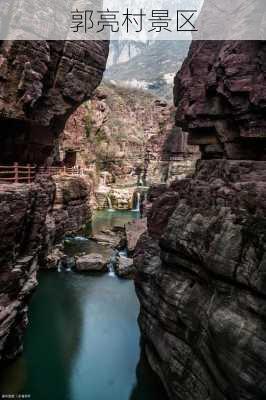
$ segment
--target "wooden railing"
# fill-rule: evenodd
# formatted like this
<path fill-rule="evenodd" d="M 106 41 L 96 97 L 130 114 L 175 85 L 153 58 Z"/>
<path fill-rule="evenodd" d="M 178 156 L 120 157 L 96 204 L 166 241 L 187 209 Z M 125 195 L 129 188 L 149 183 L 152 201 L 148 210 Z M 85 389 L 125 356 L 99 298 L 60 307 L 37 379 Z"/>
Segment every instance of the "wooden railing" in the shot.
<path fill-rule="evenodd" d="M 0 184 L 9 183 L 24 183 L 28 184 L 33 183 L 37 175 L 53 176 L 54 175 L 77 175 L 82 176 L 87 174 L 89 170 L 78 167 L 65 167 L 67 166 L 60 167 L 52 166 L 40 167 L 34 166 L 29 164 L 25 166 L 20 165 L 17 163 L 12 164 L 14 165 L 0 166 Z M 163 155 L 159 160 L 164 161 L 177 161 L 181 158 L 177 156 L 167 156 Z M 146 162 L 152 159 L 150 158 L 145 158 Z M 112 160 L 113 161 L 117 161 L 119 158 Z M 134 159 L 133 157 L 128 159 Z M 101 162 L 105 162 L 102 159 Z"/>
<path fill-rule="evenodd" d="M 35 166 L 31 166 L 30 164 L 23 166 L 18 165 L 18 163 L 14 163 L 13 165 L 5 166 L 0 166 L 0 183 L 32 183 L 35 178 L 36 173 Z"/>
<path fill-rule="evenodd" d="M 54 175 L 77 175 L 81 176 L 86 174 L 86 170 L 76 167 L 70 167 L 72 168 L 64 167 L 56 167 L 52 166 L 42 167 L 33 166 L 29 164 L 25 166 L 19 165 L 17 162 L 12 165 L 4 166 L 0 166 L 0 184 L 17 183 L 21 183 L 28 184 L 33 183 L 37 175 L 53 176 Z"/>
<path fill-rule="evenodd" d="M 36 174 L 53 176 L 54 175 L 83 175 L 87 172 L 84 169 L 76 167 L 61 167 L 49 166 L 47 167 L 40 167 L 36 169 Z"/>
<path fill-rule="evenodd" d="M 164 162 L 173 161 L 180 161 L 184 159 L 184 157 L 176 155 L 177 156 L 166 156 L 168 155 L 164 156 L 164 154 L 160 159 L 160 161 L 166 161 Z"/>

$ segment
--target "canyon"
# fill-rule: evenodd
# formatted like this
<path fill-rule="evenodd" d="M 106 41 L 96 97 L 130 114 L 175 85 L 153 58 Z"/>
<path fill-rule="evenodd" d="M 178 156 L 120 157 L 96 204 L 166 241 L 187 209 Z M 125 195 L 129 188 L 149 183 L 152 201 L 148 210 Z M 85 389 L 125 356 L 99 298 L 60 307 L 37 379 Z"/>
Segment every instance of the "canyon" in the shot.
<path fill-rule="evenodd" d="M 22 352 L 24 332 L 28 324 L 28 303 L 37 284 L 37 271 L 45 265 L 54 246 L 67 236 L 86 245 L 88 238 L 76 237 L 91 222 L 93 210 L 112 208 L 122 212 L 134 209 L 134 198 L 138 200 L 143 219 L 131 225 L 140 226 L 142 234 L 129 250 L 134 254 L 134 263 L 121 257 L 117 272 L 122 276 L 125 270 L 133 278 L 140 305 L 139 323 L 143 348 L 150 365 L 162 382 L 171 400 L 245 400 L 264 399 L 266 395 L 265 376 L 266 357 L 265 338 L 265 291 L 264 284 L 266 215 L 265 138 L 266 48 L 265 42 L 211 41 L 193 41 L 187 56 L 175 78 L 174 95 L 175 106 L 149 92 L 105 81 L 100 85 L 107 62 L 109 44 L 105 42 L 37 42 L 0 42 L 0 86 L 1 164 L 10 166 L 15 163 L 36 165 L 36 179 L 26 184 L 0 182 L 1 227 L 0 286 L 0 362 L 7 362 Z M 81 271 L 91 266 L 92 254 L 102 268 L 103 260 L 93 253 L 89 256 L 80 253 L 79 266 Z M 81 275 L 74 275 L 78 287 L 88 281 Z M 123 306 L 123 298 L 114 302 L 118 308 Z M 101 282 L 108 286 L 108 278 L 96 283 L 101 290 Z M 58 174 L 49 173 L 52 167 L 60 168 Z M 118 290 L 120 282 L 115 281 L 113 290 Z M 63 173 L 67 168 L 71 168 L 72 174 Z M 112 228 L 122 229 L 117 225 L 112 221 Z M 108 309 L 106 319 L 113 311 Z"/>
<path fill-rule="evenodd" d="M 148 211 L 148 232 L 143 235 L 135 254 L 137 273 L 135 280 L 136 288 L 141 305 L 139 320 L 149 361 L 164 383 L 171 399 L 263 399 L 265 395 L 265 302 L 264 279 L 265 257 L 265 198 L 266 194 L 265 175 L 265 55 L 265 42 L 233 42 L 192 42 L 189 54 L 175 80 L 176 124 L 189 132 L 189 143 L 200 146 L 202 158 L 197 164 L 196 171 L 192 178 L 172 183 L 168 190 L 164 187 L 155 189 L 148 193 L 148 199 L 152 205 Z"/>
<path fill-rule="evenodd" d="M 134 208 L 135 200 L 138 194 L 144 193 L 151 184 L 163 182 L 168 183 L 174 179 L 184 177 L 194 172 L 196 161 L 199 157 L 199 151 L 197 146 L 187 145 L 187 134 L 180 128 L 175 127 L 175 118 L 174 107 L 165 101 L 144 90 L 134 89 L 104 81 L 96 90 L 91 100 L 87 101 L 73 113 L 67 122 L 64 132 L 60 140 L 59 153 L 59 160 L 70 167 L 76 163 L 84 170 L 84 176 L 92 185 L 92 205 L 99 209 L 109 207 L 120 210 Z"/>
<path fill-rule="evenodd" d="M 136 187 L 137 180 L 149 179 L 156 169 L 157 179 L 161 180 L 161 143 L 167 142 L 168 136 L 173 136 L 174 122 L 173 108 L 165 102 L 146 92 L 126 89 L 109 84 L 105 84 L 94 92 L 101 80 L 105 68 L 108 52 L 108 42 L 39 42 L 1 42 L 1 59 L 0 70 L 1 88 L 0 103 L 1 145 L 1 197 L 2 223 L 1 228 L 2 248 L 0 280 L 1 284 L 0 307 L 0 362 L 11 360 L 22 351 L 23 335 L 28 324 L 28 303 L 37 284 L 37 271 L 41 268 L 56 268 L 58 256 L 64 255 L 56 246 L 65 236 L 79 233 L 90 224 L 93 210 L 107 207 L 109 198 L 117 209 L 131 209 L 143 188 Z M 197 153 L 192 146 L 188 147 L 186 134 L 180 142 L 171 139 L 167 156 L 178 153 L 180 159 L 176 162 L 185 173 L 193 171 Z M 6 168 L 13 168 L 14 163 L 34 166 L 34 174 L 26 178 L 20 168 L 13 178 Z M 157 143 L 152 160 L 146 158 L 152 144 Z M 167 160 L 163 163 L 167 170 L 172 162 Z M 174 177 L 174 172 L 167 175 L 166 180 Z M 151 115 L 148 123 L 146 115 Z"/>
<path fill-rule="evenodd" d="M 108 54 L 108 42 L 63 42 L 7 41 L 0 44 L 0 88 L 1 164 L 8 165 L 18 162 L 23 165 L 28 163 L 48 167 L 56 156 L 55 151 L 58 138 L 70 113 L 90 96 L 102 78 Z M 0 309 L 0 361 L 10 360 L 21 351 L 23 334 L 28 322 L 28 300 L 37 283 L 36 276 L 38 265 L 42 263 L 56 241 L 72 231 L 79 231 L 91 218 L 86 204 L 89 200 L 90 188 L 82 178 L 52 178 L 46 174 L 37 175 L 35 181 L 28 185 L 21 183 L 1 184 L 0 197 L 2 221 L 1 226 Z"/>

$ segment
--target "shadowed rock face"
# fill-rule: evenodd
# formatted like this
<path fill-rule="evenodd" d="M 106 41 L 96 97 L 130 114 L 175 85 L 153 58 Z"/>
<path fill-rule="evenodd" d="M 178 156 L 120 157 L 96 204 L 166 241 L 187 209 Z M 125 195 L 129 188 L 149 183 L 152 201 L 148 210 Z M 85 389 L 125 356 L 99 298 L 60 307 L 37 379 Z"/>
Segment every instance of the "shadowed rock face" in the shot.
<path fill-rule="evenodd" d="M 0 246 L 0 362 L 13 358 L 21 351 L 23 335 L 28 322 L 28 301 L 37 283 L 36 274 L 39 265 L 44 266 L 46 257 L 52 246 L 66 234 L 70 234 L 79 231 L 90 219 L 89 209 L 87 203 L 89 199 L 89 188 L 82 178 L 76 177 L 56 177 L 49 179 L 41 177 L 34 184 L 28 185 L 17 184 L 0 186 L 0 212 L 1 220 L 0 235 L 1 239 Z"/>
<path fill-rule="evenodd" d="M 173 183 L 168 190 L 154 190 L 151 196 L 153 204 L 148 216 L 148 231 L 139 242 L 135 257 L 135 265 L 137 269 L 136 287 L 141 306 L 139 321 L 150 363 L 161 378 L 171 399 L 252 400 L 266 398 L 266 386 L 265 369 L 266 365 L 265 322 L 266 293 L 265 288 L 266 187 L 265 136 L 264 128 L 265 124 L 265 44 L 254 42 L 200 42 L 192 44 L 189 55 L 176 79 L 175 94 L 177 109 L 177 123 L 189 131 L 191 144 L 200 144 L 203 158 L 198 164 L 193 178 Z"/>
<path fill-rule="evenodd" d="M 15 161 L 43 164 L 52 153 L 56 139 L 64 127 L 67 118 L 74 111 L 77 106 L 90 97 L 93 91 L 100 83 L 105 66 L 108 53 L 108 42 L 86 41 L 8 41 L 0 43 L 0 99 L 1 155 L 0 159 L 1 163 L 9 163 Z"/>
<path fill-rule="evenodd" d="M 20 41 L 0 42 L 0 164 L 21 163 L 51 164 L 58 136 L 63 129 L 66 119 L 82 102 L 89 98 L 101 79 L 105 66 L 108 53 L 108 42 Z M 40 179 L 30 185 L 17 184 L 9 185 L 0 185 L 1 242 L 0 267 L 0 363 L 4 360 L 11 359 L 21 351 L 23 334 L 27 323 L 28 300 L 36 284 L 36 273 L 38 265 L 45 257 L 50 247 L 65 234 L 78 231 L 88 220 L 89 186 L 80 178 L 69 178 Z"/>
<path fill-rule="evenodd" d="M 225 42 L 205 41 L 193 42 L 189 54 L 181 70 L 175 78 L 175 101 L 177 108 L 176 123 L 190 132 L 190 143 L 201 145 L 203 158 L 220 158 L 265 160 L 266 130 L 265 110 L 266 106 L 266 42 L 241 42 L 231 41 Z"/>

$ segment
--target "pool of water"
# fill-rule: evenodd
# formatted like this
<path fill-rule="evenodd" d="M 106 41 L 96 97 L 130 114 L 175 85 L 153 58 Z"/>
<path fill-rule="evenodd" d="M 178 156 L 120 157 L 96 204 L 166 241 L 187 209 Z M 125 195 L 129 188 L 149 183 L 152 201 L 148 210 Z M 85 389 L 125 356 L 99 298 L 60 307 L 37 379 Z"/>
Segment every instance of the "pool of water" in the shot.
<path fill-rule="evenodd" d="M 103 211 L 98 211 L 94 214 L 92 227 L 93 233 L 98 233 L 100 230 L 105 229 L 110 229 L 114 227 L 115 226 L 123 226 L 127 223 L 133 220 L 140 218 L 140 216 L 139 212 L 135 211 L 115 211 L 101 210 Z"/>
<path fill-rule="evenodd" d="M 25 337 L 24 352 L 17 360 L 1 372 L 0 383 L 1 393 L 22 393 L 31 395 L 31 400 L 165 400 L 166 396 L 157 377 L 151 370 L 140 346 L 140 336 L 137 320 L 139 306 L 132 281 L 125 281 L 109 275 L 82 275 L 71 272 L 41 272 L 39 276 L 39 286 L 31 300 L 29 317 L 30 323 Z M 103 214 L 96 217 L 95 229 L 106 228 L 106 224 L 102 224 Z M 110 216 L 111 224 L 117 225 L 117 218 L 124 219 L 131 216 Z"/>
<path fill-rule="evenodd" d="M 87 238 L 94 235 L 99 234 L 104 230 L 110 230 L 115 227 L 123 227 L 127 223 L 140 217 L 139 212 L 133 211 L 115 211 L 101 210 L 103 211 L 98 211 L 94 214 L 92 227 L 87 227 L 85 236 L 77 236 L 74 238 L 66 238 L 65 243 L 65 251 L 69 256 L 78 255 L 84 253 L 100 253 L 105 256 L 111 256 L 113 250 L 108 247 Z"/>

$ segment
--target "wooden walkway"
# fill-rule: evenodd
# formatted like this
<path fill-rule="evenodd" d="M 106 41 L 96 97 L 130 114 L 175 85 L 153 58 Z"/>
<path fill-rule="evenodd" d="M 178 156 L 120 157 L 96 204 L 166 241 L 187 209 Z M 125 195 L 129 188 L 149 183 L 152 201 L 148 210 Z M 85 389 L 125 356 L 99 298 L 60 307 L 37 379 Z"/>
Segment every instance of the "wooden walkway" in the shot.
<path fill-rule="evenodd" d="M 17 162 L 12 165 L 4 166 L 0 166 L 0 184 L 7 184 L 20 183 L 29 184 L 33 183 L 38 175 L 48 176 L 61 175 L 77 175 L 81 176 L 84 175 L 84 170 L 76 167 L 70 167 L 72 168 L 64 167 L 39 167 L 33 166 L 29 164 L 25 166 L 19 165 Z"/>
<path fill-rule="evenodd" d="M 21 183 L 28 184 L 33 183 L 38 175 L 50 176 L 59 175 L 77 175 L 81 176 L 86 175 L 87 170 L 77 167 L 57 167 L 53 166 L 41 167 L 34 166 L 29 164 L 25 165 L 19 165 L 17 162 L 11 165 L 0 166 L 0 184 L 6 184 Z M 174 161 L 178 161 L 183 158 L 176 156 L 172 156 L 162 155 L 159 157 L 152 157 L 146 156 L 144 159 L 140 158 L 128 157 L 126 160 L 133 160 L 138 161 L 142 160 L 146 162 L 153 161 L 161 161 L 165 162 Z M 100 160 L 97 162 L 105 163 L 109 163 L 121 161 L 125 162 L 125 158 L 114 158 L 112 159 Z"/>
<path fill-rule="evenodd" d="M 171 156 L 165 155 L 153 156 L 149 156 L 145 155 L 147 156 L 137 158 L 132 156 L 122 158 L 120 157 L 114 158 L 116 157 L 97 160 L 98 163 L 110 163 L 126 161 L 161 161 L 166 162 L 175 161 L 179 161 L 183 159 L 182 155 L 178 156 L 178 155 Z"/>

